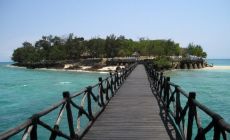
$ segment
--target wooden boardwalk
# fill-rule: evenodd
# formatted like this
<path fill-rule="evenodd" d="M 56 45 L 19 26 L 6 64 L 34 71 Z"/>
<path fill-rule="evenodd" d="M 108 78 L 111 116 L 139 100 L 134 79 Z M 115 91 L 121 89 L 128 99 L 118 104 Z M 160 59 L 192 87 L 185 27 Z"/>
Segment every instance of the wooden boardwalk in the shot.
<path fill-rule="evenodd" d="M 168 129 L 166 129 L 161 113 L 161 110 L 157 101 L 151 90 L 146 72 L 143 65 L 138 65 L 121 87 L 117 93 L 112 99 L 104 111 L 95 122 L 83 139 L 86 140 L 113 140 L 117 139 L 134 140 L 140 139 L 141 140 L 168 140 L 173 138 L 169 134 Z"/>

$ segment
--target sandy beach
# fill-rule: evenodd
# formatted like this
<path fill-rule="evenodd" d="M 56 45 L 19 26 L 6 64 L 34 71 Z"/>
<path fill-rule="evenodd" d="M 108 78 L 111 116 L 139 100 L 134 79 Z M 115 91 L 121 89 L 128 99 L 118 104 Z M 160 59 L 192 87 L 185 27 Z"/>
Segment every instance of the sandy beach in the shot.
<path fill-rule="evenodd" d="M 34 69 L 43 70 L 58 71 L 64 71 L 75 72 L 79 72 L 94 73 L 109 73 L 111 71 L 115 71 L 117 67 L 118 66 L 106 66 L 96 70 L 88 70 L 92 67 L 90 66 L 78 66 L 81 68 L 77 69 L 67 69 L 71 66 L 74 66 L 71 64 L 67 64 L 63 67 L 65 68 L 58 69 L 54 68 L 36 68 Z M 22 67 L 11 65 L 7 65 L 7 67 L 18 68 L 22 68 L 26 69 L 26 67 Z M 120 68 L 125 68 L 125 66 L 120 66 Z"/>
<path fill-rule="evenodd" d="M 118 66 L 106 66 L 100 69 L 97 70 L 99 71 L 115 71 L 117 67 Z M 120 66 L 120 68 L 125 68 L 125 66 Z"/>
<path fill-rule="evenodd" d="M 211 67 L 206 67 L 202 69 L 204 70 L 230 70 L 230 66 L 215 66 Z"/>

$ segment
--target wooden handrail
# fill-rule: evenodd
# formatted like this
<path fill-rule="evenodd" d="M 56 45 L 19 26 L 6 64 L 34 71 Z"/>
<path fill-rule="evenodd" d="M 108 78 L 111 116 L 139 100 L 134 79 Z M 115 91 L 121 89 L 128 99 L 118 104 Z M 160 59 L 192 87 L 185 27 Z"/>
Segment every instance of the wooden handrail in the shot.
<path fill-rule="evenodd" d="M 156 89 L 156 94 L 165 107 L 169 118 L 175 122 L 175 124 L 177 132 L 176 137 L 177 135 L 177 139 L 190 140 L 194 138 L 197 140 L 204 140 L 205 138 L 206 133 L 207 133 L 212 130 L 214 131 L 213 139 L 215 140 L 219 140 L 221 135 L 224 140 L 227 140 L 227 134 L 225 133 L 230 133 L 230 124 L 225 121 L 221 116 L 204 105 L 195 99 L 196 93 L 194 92 L 187 93 L 180 87 L 174 83 L 170 82 L 170 78 L 163 76 L 163 73 L 155 70 L 153 65 L 149 63 L 144 63 L 145 65 L 146 70 L 148 74 L 151 86 L 155 91 Z M 198 109 L 202 111 L 210 117 L 212 118 L 212 120 L 206 127 L 202 127 L 200 119 L 198 113 Z M 182 107 L 181 102 L 181 95 L 187 99 L 187 102 L 184 107 Z M 194 132 L 193 134 L 194 123 L 193 122 L 195 118 L 197 129 L 197 133 L 193 137 Z M 187 126 L 185 126 L 185 120 L 187 116 Z M 173 88 L 174 90 L 171 89 Z"/>
<path fill-rule="evenodd" d="M 23 140 L 28 138 L 30 135 L 30 139 L 37 139 L 38 135 L 37 126 L 39 125 L 46 129 L 46 130 L 50 131 L 50 139 L 56 139 L 56 137 L 61 137 L 65 139 L 81 139 L 88 130 L 92 125 L 95 120 L 101 113 L 105 108 L 109 101 L 120 87 L 124 81 L 136 66 L 136 62 L 130 65 L 130 66 L 110 74 L 107 78 L 103 79 L 99 76 L 99 82 L 93 86 L 89 86 L 81 91 L 76 93 L 71 94 L 67 91 L 63 93 L 63 99 L 57 103 L 46 109 L 33 115 L 30 118 L 20 125 L 7 131 L 0 134 L 0 140 L 4 140 L 10 138 L 23 131 L 25 133 L 21 136 Z M 44 116 L 57 109 L 61 108 L 57 116 L 57 119 L 52 127 L 39 119 Z M 65 111 L 66 111 L 69 130 L 69 134 L 65 133 L 59 129 L 59 125 L 61 121 L 64 117 L 62 117 Z M 88 123 L 85 129 L 80 132 L 80 119 L 83 114 L 88 118 Z M 83 99 L 82 100 L 79 105 L 72 100 L 78 97 Z M 73 117 L 72 110 L 78 109 L 77 118 Z M 94 110 L 93 105 L 96 106 L 97 104 L 100 110 Z M 97 93 L 93 93 L 92 89 L 96 89 L 95 88 L 99 89 Z M 87 109 L 86 107 L 84 101 L 87 100 Z M 77 125 L 74 125 L 76 121 Z M 76 130 L 74 126 L 77 126 Z M 77 119 L 77 121 L 73 120 Z"/>

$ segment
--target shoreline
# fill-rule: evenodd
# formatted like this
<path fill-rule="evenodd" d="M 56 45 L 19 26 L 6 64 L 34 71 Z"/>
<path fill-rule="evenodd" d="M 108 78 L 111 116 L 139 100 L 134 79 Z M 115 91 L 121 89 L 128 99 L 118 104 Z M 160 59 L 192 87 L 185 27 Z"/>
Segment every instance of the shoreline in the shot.
<path fill-rule="evenodd" d="M 91 73 L 96 73 L 107 74 L 111 72 L 114 72 L 116 70 L 117 66 L 103 66 L 102 68 L 90 70 L 91 66 L 79 66 L 79 69 L 75 69 L 59 68 L 36 68 L 33 70 L 43 70 L 52 71 L 69 72 L 74 72 Z M 230 70 L 230 66 L 223 65 L 222 67 L 221 65 L 215 66 L 215 65 L 212 67 L 207 67 L 199 69 L 175 69 L 165 70 L 168 71 L 185 70 Z M 18 68 L 27 69 L 26 67 L 11 65 L 13 64 L 9 64 L 5 66 L 13 68 Z M 121 66 L 119 67 L 124 68 L 124 66 Z"/>
<path fill-rule="evenodd" d="M 230 70 L 230 66 L 215 66 L 215 65 L 212 67 L 207 67 L 200 69 L 203 70 Z"/>
<path fill-rule="evenodd" d="M 55 71 L 59 72 L 57 71 L 62 72 L 72 72 L 87 73 L 110 73 L 107 71 L 95 71 L 97 70 L 93 71 L 86 70 L 80 69 L 76 70 L 72 69 L 74 70 L 68 69 L 62 69 L 48 68 L 36 68 L 34 70 L 50 71 Z"/>
<path fill-rule="evenodd" d="M 105 74 L 112 72 L 114 72 L 116 70 L 117 66 L 105 66 L 99 69 L 92 70 L 88 70 L 92 67 L 90 66 L 80 66 L 80 68 L 78 69 L 73 69 L 57 68 L 35 68 L 32 70 L 41 70 L 54 71 L 69 72 L 76 72 L 91 73 L 102 73 L 100 74 L 107 73 Z M 25 69 L 29 69 L 26 67 L 20 66 L 16 66 L 11 64 L 7 64 L 9 65 L 6 65 L 6 67 L 14 68 Z M 119 67 L 123 68 L 126 66 L 121 66 Z"/>

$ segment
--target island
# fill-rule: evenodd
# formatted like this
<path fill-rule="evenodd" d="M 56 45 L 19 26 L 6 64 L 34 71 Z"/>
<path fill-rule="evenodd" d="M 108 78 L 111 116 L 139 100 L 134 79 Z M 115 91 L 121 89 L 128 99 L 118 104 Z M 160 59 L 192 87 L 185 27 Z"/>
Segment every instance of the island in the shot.
<path fill-rule="evenodd" d="M 116 70 L 118 68 L 122 68 L 138 60 L 145 60 L 147 59 L 155 64 L 157 69 L 192 69 L 201 68 L 209 66 L 205 60 L 207 54 L 200 45 L 189 43 L 187 47 L 184 48 L 180 46 L 180 44 L 170 39 L 155 39 L 141 38 L 138 40 L 129 39 L 122 35 L 118 36 L 113 34 L 109 35 L 104 39 L 99 37 L 95 37 L 87 40 L 82 37 L 75 36 L 72 33 L 67 36 L 63 37 L 48 35 L 50 36 L 44 36 L 40 39 L 34 43 L 26 42 L 22 43 L 22 46 L 14 50 L 12 57 L 12 59 L 15 63 L 12 65 L 34 69 L 36 68 L 59 69 L 71 70 L 104 71 Z"/>

